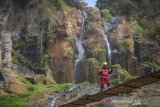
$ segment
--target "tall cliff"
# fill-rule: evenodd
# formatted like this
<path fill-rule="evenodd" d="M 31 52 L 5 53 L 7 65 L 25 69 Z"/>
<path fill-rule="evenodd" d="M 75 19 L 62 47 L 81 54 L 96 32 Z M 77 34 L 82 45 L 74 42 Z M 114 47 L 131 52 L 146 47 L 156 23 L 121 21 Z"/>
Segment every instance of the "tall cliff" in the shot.
<path fill-rule="evenodd" d="M 108 19 L 109 19 L 110 15 L 116 16 L 115 15 L 120 17 L 120 22 L 116 29 L 110 32 L 109 37 L 111 43 L 112 53 L 112 60 L 113 64 L 117 64 L 118 63 L 125 68 L 129 72 L 133 75 L 144 75 L 147 70 L 146 69 L 152 68 L 152 71 L 159 68 L 160 63 L 159 62 L 159 46 L 159 27 L 159 21 L 158 21 L 160 17 L 159 12 L 156 10 L 159 10 L 159 6 L 157 5 L 160 1 L 141 0 L 143 1 L 132 0 L 128 0 L 124 1 L 118 0 L 116 1 L 108 0 L 104 2 L 106 0 L 98 0 L 96 5 L 104 14 L 103 16 Z"/>
<path fill-rule="evenodd" d="M 82 81 L 86 81 L 95 82 L 97 77 L 91 80 L 90 75 L 95 76 L 101 61 L 102 62 L 105 61 L 106 55 L 105 45 L 103 37 L 102 24 L 104 20 L 102 20 L 101 16 L 106 20 L 111 20 L 111 14 L 116 14 L 114 10 L 114 2 L 108 9 L 99 11 L 96 7 L 95 9 L 92 8 L 76 7 L 72 0 L 71 1 L 63 0 L 58 1 L 56 0 L 50 1 L 46 0 L 42 1 L 36 0 L 28 1 L 30 0 L 2 0 L 0 3 L 1 4 L 0 13 L 0 27 L 0 65 L 3 67 L 7 67 L 16 69 L 20 73 L 27 77 L 33 76 L 33 78 L 35 74 L 44 74 L 48 76 L 54 77 L 58 83 L 69 82 L 74 82 L 75 62 L 75 56 L 77 52 L 77 48 L 75 44 L 75 37 L 79 35 L 82 27 L 82 23 L 83 19 L 82 11 L 84 11 L 88 14 L 88 18 L 86 20 L 84 37 L 82 41 L 82 44 L 85 50 L 85 54 L 84 63 L 79 65 L 79 73 L 83 75 L 81 79 Z M 146 67 L 149 65 L 153 68 L 158 67 L 159 63 L 159 53 L 156 53 L 159 48 L 159 44 L 151 42 L 149 38 L 142 38 L 147 34 L 143 32 L 145 32 L 137 22 L 133 20 L 129 20 L 126 16 L 131 14 L 124 14 L 118 11 L 117 13 L 122 18 L 119 18 L 119 25 L 114 29 L 110 33 L 108 37 L 111 43 L 112 53 L 112 64 L 116 64 L 118 63 L 132 74 L 137 75 L 143 75 Z M 139 36 L 138 39 L 134 39 L 134 33 L 137 32 Z M 120 8 L 123 3 L 120 3 L 117 7 Z M 109 9 L 111 11 L 109 14 Z"/>
<path fill-rule="evenodd" d="M 36 0 L 28 1 L 30 0 L 2 0 L 0 4 L 0 14 L 0 27 L 1 25 L 0 34 L 0 67 L 6 67 L 15 69 L 21 74 L 28 78 L 31 78 L 35 76 L 35 74 L 44 74 L 48 76 L 53 77 L 59 83 L 70 82 L 74 81 L 75 56 L 77 48 L 75 45 L 75 37 L 79 35 L 82 26 L 82 22 L 83 18 L 82 11 L 86 11 L 89 16 L 85 26 L 86 32 L 84 35 L 84 40 L 82 40 L 86 53 L 86 63 L 92 63 L 86 67 L 82 66 L 83 72 L 85 73 L 89 72 L 93 75 L 95 75 L 97 71 L 97 66 L 94 64 L 97 60 L 101 62 L 103 61 L 103 56 L 101 51 L 104 47 L 103 38 L 102 39 L 101 20 L 100 13 L 98 9 L 86 8 L 75 7 L 70 1 L 61 0 L 59 1 L 55 0 L 51 1 L 47 0 L 42 1 Z M 94 82 L 94 79 L 87 80 L 90 76 L 90 75 L 85 74 L 86 79 L 81 82 L 86 81 Z M 89 60 L 91 58 L 95 59 L 95 61 Z M 74 6 L 69 6 L 72 4 Z"/>

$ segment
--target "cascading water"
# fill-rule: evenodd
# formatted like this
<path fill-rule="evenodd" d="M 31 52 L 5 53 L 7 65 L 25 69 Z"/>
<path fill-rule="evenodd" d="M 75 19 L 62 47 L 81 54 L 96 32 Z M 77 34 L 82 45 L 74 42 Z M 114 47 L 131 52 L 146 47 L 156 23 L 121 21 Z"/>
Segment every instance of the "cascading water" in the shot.
<path fill-rule="evenodd" d="M 107 56 L 108 65 L 111 66 L 112 62 L 112 54 L 110 44 L 108 40 L 108 37 L 107 36 L 110 30 L 117 26 L 117 24 L 118 24 L 116 19 L 114 16 L 111 21 L 107 23 L 105 22 L 104 21 L 104 26 L 103 30 L 104 32 L 103 36 L 105 41 L 105 46 L 107 51 L 107 55 L 108 57 Z"/>
<path fill-rule="evenodd" d="M 82 96 L 91 95 L 95 93 L 98 93 L 100 89 L 99 88 L 98 86 L 91 86 L 83 87 L 83 86 L 79 88 L 75 87 L 72 87 L 67 91 L 64 93 L 58 94 L 54 94 L 49 97 L 49 101 L 46 103 L 46 107 L 54 107 L 58 105 L 61 105 L 61 103 L 65 103 L 68 102 L 73 101 L 78 98 L 81 98 Z M 85 27 L 85 20 L 87 19 L 87 15 L 84 11 L 83 13 L 83 18 L 84 16 L 83 20 L 80 34 L 75 38 L 75 41 L 77 50 L 77 54 L 74 56 L 76 57 L 75 62 L 75 82 L 79 82 L 79 78 L 77 78 L 81 76 L 80 73 L 81 73 L 79 69 L 81 67 L 79 66 L 85 57 L 85 52 L 82 42 L 83 37 L 84 39 Z M 105 42 L 106 48 L 108 52 L 108 56 L 109 64 L 111 64 L 111 49 L 110 44 L 108 40 L 107 35 L 109 31 L 110 30 L 114 28 L 117 24 L 117 21 L 116 24 L 114 18 L 112 21 L 108 23 L 104 23 L 104 29 L 103 27 L 104 35 L 103 35 Z"/>
<path fill-rule="evenodd" d="M 85 27 L 85 21 L 87 18 L 87 13 L 85 12 L 81 13 L 83 14 L 83 18 L 81 30 L 79 35 L 75 37 L 75 40 L 77 51 L 75 63 L 75 82 L 76 82 L 79 80 L 77 79 L 79 75 L 79 67 L 78 67 L 80 62 L 83 61 L 84 57 L 85 59 L 85 52 L 82 42 L 83 37 L 84 39 Z M 66 93 L 61 93 L 63 94 L 54 94 L 50 96 L 49 100 L 46 104 L 46 107 L 54 107 L 56 103 L 60 96 L 61 97 L 62 97 L 61 99 L 65 98 L 64 94 Z M 65 92 L 69 95 L 68 96 L 70 96 L 72 95 L 72 91 L 76 89 L 76 87 L 73 87 L 69 89 L 68 92 Z M 98 88 L 96 87 L 94 87 L 92 91 L 93 91 L 97 92 Z M 85 92 L 89 92 L 90 94 L 90 92 L 85 90 Z M 82 92 L 84 93 L 82 94 L 88 94 L 86 93 Z M 68 101 L 70 99 L 67 99 L 67 100 Z M 92 90 L 90 89 L 89 89 L 90 91 Z M 71 95 L 69 94 L 70 92 L 71 94 Z M 67 98 L 69 97 L 65 97 Z"/>
<path fill-rule="evenodd" d="M 82 62 L 85 56 L 85 54 L 84 56 L 85 52 L 82 42 L 83 37 L 84 39 L 85 27 L 85 21 L 87 18 L 87 13 L 85 12 L 83 12 L 83 19 L 82 24 L 81 31 L 79 35 L 75 37 L 75 39 L 77 51 L 75 62 L 75 75 L 74 79 L 76 83 L 77 81 L 77 79 L 79 75 L 78 74 L 78 66 L 81 60 Z"/>

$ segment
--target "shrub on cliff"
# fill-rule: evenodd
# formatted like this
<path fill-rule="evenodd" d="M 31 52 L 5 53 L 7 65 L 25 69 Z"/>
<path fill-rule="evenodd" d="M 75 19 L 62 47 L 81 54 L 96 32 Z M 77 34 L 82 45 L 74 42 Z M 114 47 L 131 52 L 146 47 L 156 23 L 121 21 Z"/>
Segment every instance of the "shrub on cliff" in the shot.
<path fill-rule="evenodd" d="M 103 16 L 106 20 L 108 22 L 112 20 L 112 15 L 111 15 L 109 10 L 107 9 L 105 9 L 101 11 L 102 15 L 102 18 Z"/>
<path fill-rule="evenodd" d="M 72 47 L 66 47 L 68 48 L 64 48 L 64 52 L 63 55 L 67 58 L 71 58 L 73 55 L 74 51 Z"/>
<path fill-rule="evenodd" d="M 112 71 L 113 69 L 112 74 L 111 83 L 114 85 L 118 85 L 126 82 L 130 80 L 132 80 L 138 77 L 130 75 L 125 69 L 124 69 L 118 64 L 116 64 L 112 66 Z"/>
<path fill-rule="evenodd" d="M 126 39 L 122 40 L 117 40 L 115 43 L 116 48 L 120 51 L 125 51 L 127 48 L 129 51 L 133 51 L 134 46 L 134 42 L 133 39 Z"/>

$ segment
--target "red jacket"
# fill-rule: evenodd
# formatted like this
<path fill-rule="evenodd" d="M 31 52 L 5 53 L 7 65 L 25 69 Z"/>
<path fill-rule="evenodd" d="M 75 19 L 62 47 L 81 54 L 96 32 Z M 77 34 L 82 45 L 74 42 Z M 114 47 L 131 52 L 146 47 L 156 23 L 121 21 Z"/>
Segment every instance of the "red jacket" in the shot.
<path fill-rule="evenodd" d="M 107 69 L 105 69 L 101 68 L 99 72 L 99 74 L 101 77 L 102 78 L 108 79 L 109 74 L 111 74 L 111 72 Z"/>

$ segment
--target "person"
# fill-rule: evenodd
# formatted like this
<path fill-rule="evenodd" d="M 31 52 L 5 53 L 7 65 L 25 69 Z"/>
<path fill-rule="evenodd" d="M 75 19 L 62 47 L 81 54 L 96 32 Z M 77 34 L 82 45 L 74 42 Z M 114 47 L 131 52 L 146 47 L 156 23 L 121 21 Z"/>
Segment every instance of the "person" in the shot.
<path fill-rule="evenodd" d="M 113 73 L 111 72 L 113 71 L 109 69 L 107 65 L 107 62 L 103 62 L 102 66 L 103 64 L 103 66 L 99 71 L 98 73 L 100 77 L 100 88 L 101 90 L 99 91 L 103 92 L 104 86 L 106 83 L 109 89 L 110 87 L 110 83 L 109 74 Z"/>

